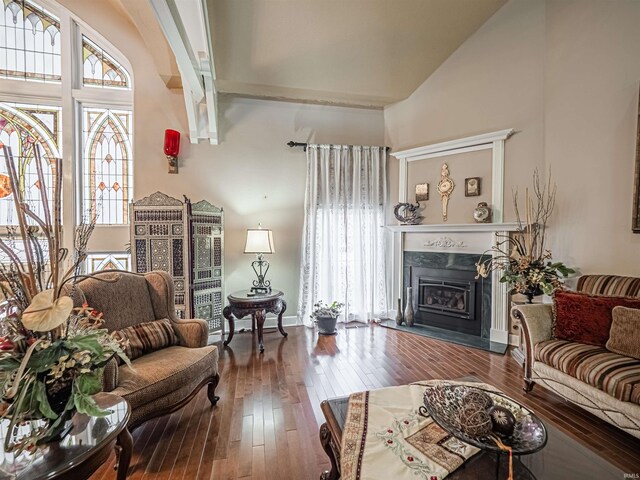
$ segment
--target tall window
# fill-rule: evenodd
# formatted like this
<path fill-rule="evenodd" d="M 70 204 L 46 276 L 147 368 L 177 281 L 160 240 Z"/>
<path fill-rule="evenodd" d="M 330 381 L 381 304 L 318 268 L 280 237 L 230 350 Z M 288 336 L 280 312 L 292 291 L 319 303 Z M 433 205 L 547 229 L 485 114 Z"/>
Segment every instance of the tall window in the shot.
<path fill-rule="evenodd" d="M 61 157 L 61 112 L 59 107 L 52 106 L 6 103 L 0 103 L 0 143 L 11 147 L 19 178 L 19 187 L 23 196 L 27 201 L 31 209 L 39 216 L 43 217 L 43 206 L 41 200 L 41 192 L 43 187 L 38 179 L 35 163 L 35 150 L 39 149 L 45 161 L 43 161 L 45 182 L 52 179 L 54 159 Z M 17 220 L 12 191 L 7 170 L 6 163 L 3 158 L 0 164 L 0 225 L 6 226 L 17 225 Z"/>
<path fill-rule="evenodd" d="M 75 20 L 69 12 L 50 0 L 3 0 L 0 4 L 0 143 L 10 146 L 20 177 L 20 189 L 34 211 L 41 213 L 40 193 L 43 186 L 38 182 L 34 164 L 34 150 L 39 149 L 45 159 L 63 158 L 65 201 L 65 237 L 72 237 L 74 224 L 89 213 L 100 226 L 128 224 L 128 205 L 132 198 L 133 168 L 133 145 L 132 78 L 126 66 L 126 60 L 96 33 Z M 9 184 L 4 156 L 0 149 L 0 227 L 8 227 L 16 224 L 12 190 Z M 72 105 L 80 115 L 62 115 L 62 105 Z M 45 179 L 51 179 L 53 161 L 45 162 Z M 112 251 L 122 250 L 124 241 L 112 245 Z M 78 195 L 75 199 L 69 195 L 70 190 Z M 78 178 L 70 178 L 69 172 L 73 172 Z M 73 131 L 76 135 L 62 135 Z"/>
<path fill-rule="evenodd" d="M 28 0 L 15 0 L 11 1 L 3 0 L 4 9 L 0 18 L 0 76 L 7 78 L 13 78 L 54 82 L 61 82 L 61 66 L 60 23 L 59 18 L 38 5 Z"/>

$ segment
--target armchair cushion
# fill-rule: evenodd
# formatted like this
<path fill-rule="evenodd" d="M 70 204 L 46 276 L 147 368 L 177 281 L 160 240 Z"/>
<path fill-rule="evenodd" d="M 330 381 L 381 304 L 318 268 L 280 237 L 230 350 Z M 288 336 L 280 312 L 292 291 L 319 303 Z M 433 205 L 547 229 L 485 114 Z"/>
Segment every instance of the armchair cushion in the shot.
<path fill-rule="evenodd" d="M 535 349 L 535 359 L 560 371 L 609 394 L 621 401 L 640 404 L 640 361 L 608 351 L 605 347 L 584 344 L 562 340 L 550 340 L 536 344 Z"/>
<path fill-rule="evenodd" d="M 559 291 L 554 296 L 554 317 L 553 336 L 557 339 L 604 347 L 608 340 L 612 322 L 612 311 L 614 307 L 619 305 L 634 308 L 640 308 L 640 299 L 585 294 L 584 293 Z"/>
<path fill-rule="evenodd" d="M 198 319 L 184 320 L 177 319 L 173 324 L 173 326 L 179 338 L 179 344 L 186 347 L 195 348 L 207 346 L 208 336 L 208 326 L 206 321 Z"/>
<path fill-rule="evenodd" d="M 119 367 L 119 383 L 112 393 L 127 399 L 133 412 L 131 422 L 138 423 L 145 420 L 145 416 L 156 416 L 159 411 L 187 397 L 200 384 L 206 379 L 218 374 L 218 351 L 216 346 L 213 345 L 201 348 L 189 348 L 181 346 L 172 346 L 146 354 L 132 362 L 133 369 Z"/>
<path fill-rule="evenodd" d="M 133 360 L 153 351 L 178 344 L 178 340 L 171 322 L 167 319 L 162 319 L 149 322 L 141 323 L 124 328 L 116 333 L 120 338 L 124 338 L 128 341 L 125 347 L 125 352 L 129 359 Z"/>
<path fill-rule="evenodd" d="M 635 309 L 618 306 L 613 309 L 613 320 L 610 332 L 610 336 L 606 346 L 607 349 L 613 352 L 640 360 L 640 309 Z"/>

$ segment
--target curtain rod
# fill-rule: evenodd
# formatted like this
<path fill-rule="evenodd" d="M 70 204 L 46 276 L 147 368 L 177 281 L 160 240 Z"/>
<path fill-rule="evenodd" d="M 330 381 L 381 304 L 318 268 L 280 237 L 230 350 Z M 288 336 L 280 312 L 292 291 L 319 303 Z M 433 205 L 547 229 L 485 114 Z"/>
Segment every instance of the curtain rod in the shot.
<path fill-rule="evenodd" d="M 287 145 L 292 148 L 297 147 L 303 147 L 303 150 L 306 152 L 308 145 L 308 143 L 300 142 L 289 141 L 286 145 Z M 391 149 L 388 146 L 384 148 L 388 151 Z"/>

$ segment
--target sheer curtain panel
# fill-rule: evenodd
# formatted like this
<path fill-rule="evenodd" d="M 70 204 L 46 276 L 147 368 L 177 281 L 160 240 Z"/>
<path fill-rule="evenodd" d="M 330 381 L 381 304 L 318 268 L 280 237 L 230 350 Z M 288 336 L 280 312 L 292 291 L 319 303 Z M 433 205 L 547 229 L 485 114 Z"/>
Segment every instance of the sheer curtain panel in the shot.
<path fill-rule="evenodd" d="M 312 325 L 310 315 L 314 304 L 321 300 L 330 303 L 334 300 L 345 304 L 340 321 L 366 321 L 386 313 L 385 236 L 383 231 L 386 196 L 386 149 L 382 147 L 364 146 L 319 145 L 309 144 L 307 150 L 307 175 L 300 289 L 298 315 L 308 327 Z"/>

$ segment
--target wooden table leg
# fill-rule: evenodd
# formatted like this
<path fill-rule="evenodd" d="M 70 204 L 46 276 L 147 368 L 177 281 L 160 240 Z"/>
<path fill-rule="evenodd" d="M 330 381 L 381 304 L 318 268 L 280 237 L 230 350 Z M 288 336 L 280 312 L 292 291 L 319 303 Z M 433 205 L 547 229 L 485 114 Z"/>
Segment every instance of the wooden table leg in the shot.
<path fill-rule="evenodd" d="M 257 325 L 258 333 L 258 338 L 260 350 L 261 353 L 264 352 L 263 335 L 263 328 L 265 320 L 266 314 L 265 309 L 261 310 L 256 310 L 255 315 Z"/>
<path fill-rule="evenodd" d="M 229 324 L 229 334 L 227 339 L 223 343 L 226 347 L 231 341 L 233 337 L 235 330 L 235 324 L 234 317 L 231 311 L 231 306 L 226 306 L 223 310 L 223 316 L 228 320 Z"/>
<path fill-rule="evenodd" d="M 133 445 L 132 437 L 127 427 L 125 427 L 118 436 L 116 442 L 116 454 L 117 462 L 115 467 L 117 470 L 117 480 L 126 480 L 131 458 Z"/>
<path fill-rule="evenodd" d="M 282 300 L 282 308 L 279 314 L 278 315 L 278 320 L 277 324 L 279 332 L 286 338 L 288 334 L 284 330 L 282 325 L 282 321 L 284 313 L 286 310 L 287 306 L 286 301 Z"/>
<path fill-rule="evenodd" d="M 331 446 L 331 434 L 328 425 L 325 423 L 320 426 L 320 441 L 323 448 L 325 452 L 329 458 L 331 465 L 331 470 L 323 472 L 320 477 L 320 480 L 338 480 L 340 476 L 338 472 L 338 468 L 336 460 L 335 455 Z"/>

